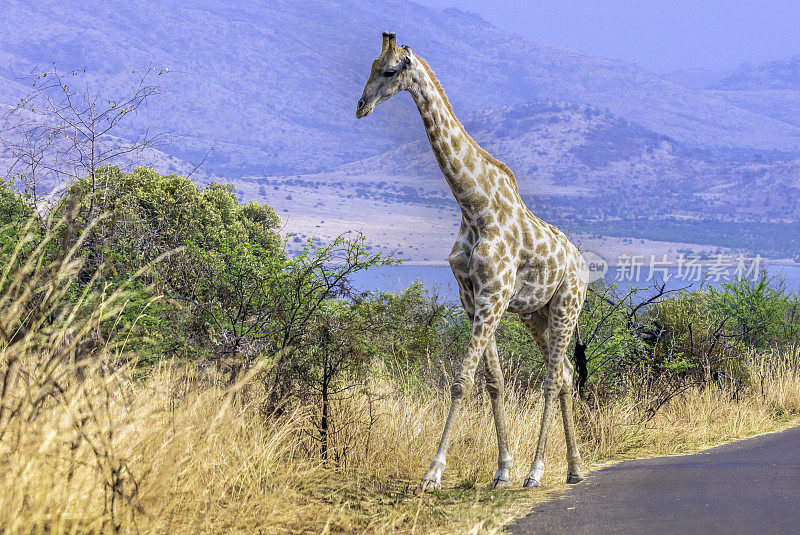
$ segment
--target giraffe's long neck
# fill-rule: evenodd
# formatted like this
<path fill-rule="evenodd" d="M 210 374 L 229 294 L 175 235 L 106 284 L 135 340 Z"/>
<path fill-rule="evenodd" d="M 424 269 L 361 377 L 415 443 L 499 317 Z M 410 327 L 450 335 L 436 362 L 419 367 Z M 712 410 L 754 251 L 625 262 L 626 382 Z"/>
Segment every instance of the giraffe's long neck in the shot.
<path fill-rule="evenodd" d="M 493 197 L 498 198 L 498 194 L 509 202 L 522 203 L 517 188 L 515 179 L 507 168 L 484 151 L 471 139 L 455 116 L 447 99 L 427 64 L 422 62 L 423 68 L 417 69 L 410 92 L 420 112 L 433 152 L 449 186 L 465 217 L 469 219 L 479 218 L 481 214 L 488 211 Z"/>

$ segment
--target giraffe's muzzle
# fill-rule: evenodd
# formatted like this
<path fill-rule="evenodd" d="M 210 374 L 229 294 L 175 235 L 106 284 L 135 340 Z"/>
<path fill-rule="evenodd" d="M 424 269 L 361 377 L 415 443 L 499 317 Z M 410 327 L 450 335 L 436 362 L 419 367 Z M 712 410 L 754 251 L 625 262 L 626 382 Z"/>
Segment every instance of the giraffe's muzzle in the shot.
<path fill-rule="evenodd" d="M 356 112 L 356 118 L 363 118 L 371 112 L 371 107 L 366 106 L 364 99 L 358 101 Z"/>

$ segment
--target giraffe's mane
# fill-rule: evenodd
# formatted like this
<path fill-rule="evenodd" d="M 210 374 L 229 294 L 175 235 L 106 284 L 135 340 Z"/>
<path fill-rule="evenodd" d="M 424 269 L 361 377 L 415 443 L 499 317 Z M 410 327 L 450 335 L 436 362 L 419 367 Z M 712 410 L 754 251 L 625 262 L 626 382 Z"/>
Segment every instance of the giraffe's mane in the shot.
<path fill-rule="evenodd" d="M 426 71 L 445 104 L 446 107 L 458 126 L 472 145 L 480 155 L 498 168 L 510 178 L 513 185 L 518 194 L 518 186 L 513 172 L 508 168 L 506 164 L 493 156 L 479 145 L 468 133 L 454 112 L 441 84 L 425 59 L 415 54 L 415 56 L 420 62 Z"/>

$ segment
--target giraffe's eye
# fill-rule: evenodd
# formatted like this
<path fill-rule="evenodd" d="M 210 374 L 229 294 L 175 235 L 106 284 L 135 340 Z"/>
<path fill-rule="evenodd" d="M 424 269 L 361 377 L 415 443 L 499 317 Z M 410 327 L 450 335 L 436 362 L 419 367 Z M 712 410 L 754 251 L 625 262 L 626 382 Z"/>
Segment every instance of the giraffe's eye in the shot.
<path fill-rule="evenodd" d="M 383 74 L 384 77 L 391 77 L 397 74 L 397 70 L 392 69 L 385 71 Z"/>

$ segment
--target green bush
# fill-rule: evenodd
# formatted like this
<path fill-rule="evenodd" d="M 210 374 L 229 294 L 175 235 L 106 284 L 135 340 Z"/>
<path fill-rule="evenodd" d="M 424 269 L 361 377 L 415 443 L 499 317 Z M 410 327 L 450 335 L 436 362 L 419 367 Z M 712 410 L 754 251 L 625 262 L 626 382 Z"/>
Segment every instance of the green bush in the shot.
<path fill-rule="evenodd" d="M 32 232 L 36 232 L 40 230 L 38 225 L 31 219 L 35 211 L 30 199 L 14 190 L 8 182 L 0 179 L 0 274 L 8 264 L 10 257 L 15 251 L 15 246 L 21 235 L 26 229 Z M 32 243 L 16 253 L 25 256 L 34 244 Z"/>
<path fill-rule="evenodd" d="M 710 309 L 721 316 L 727 318 L 730 333 L 740 338 L 743 344 L 754 349 L 763 349 L 772 348 L 796 350 L 800 341 L 800 302 L 796 293 L 786 289 L 785 282 L 776 276 L 771 276 L 763 269 L 755 280 L 743 278 L 723 283 L 719 289 L 711 287 L 707 288 Z"/>

